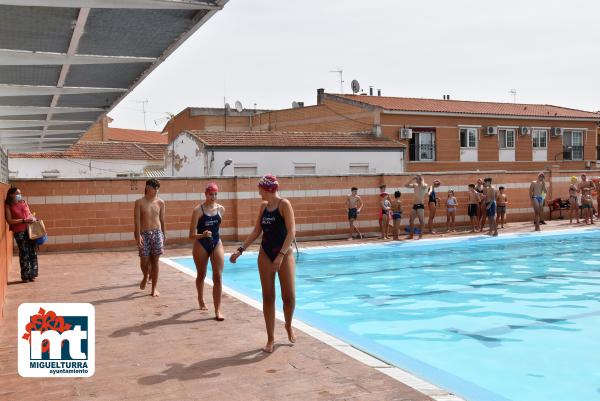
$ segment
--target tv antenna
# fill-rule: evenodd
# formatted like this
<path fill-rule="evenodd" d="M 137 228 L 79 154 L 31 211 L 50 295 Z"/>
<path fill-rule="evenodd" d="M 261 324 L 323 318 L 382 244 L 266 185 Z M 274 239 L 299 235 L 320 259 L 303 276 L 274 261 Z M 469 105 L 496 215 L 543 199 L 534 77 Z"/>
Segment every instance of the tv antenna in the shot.
<path fill-rule="evenodd" d="M 517 90 L 513 88 L 509 92 L 509 94 L 511 94 L 513 99 L 513 103 L 516 103 L 517 91 Z"/>
<path fill-rule="evenodd" d="M 353 93 L 356 94 L 360 91 L 360 86 L 359 82 L 355 79 L 351 81 L 351 88 Z"/>
<path fill-rule="evenodd" d="M 154 120 L 154 124 L 157 125 L 164 123 L 162 122 L 167 122 L 171 120 L 174 116 L 174 114 L 169 112 L 165 112 L 166 115 L 157 119 Z"/>
<path fill-rule="evenodd" d="M 141 103 L 142 105 L 142 110 L 144 122 L 144 130 L 147 131 L 146 118 L 146 113 L 147 115 L 146 108 L 147 103 L 148 105 L 149 100 L 147 99 L 143 100 L 132 100 L 132 102 L 137 103 Z"/>
<path fill-rule="evenodd" d="M 337 67 L 337 70 L 330 70 L 329 72 L 333 73 L 337 73 L 339 74 L 340 86 L 340 94 L 343 94 L 343 82 L 344 84 L 343 75 L 343 71 L 341 67 Z"/>

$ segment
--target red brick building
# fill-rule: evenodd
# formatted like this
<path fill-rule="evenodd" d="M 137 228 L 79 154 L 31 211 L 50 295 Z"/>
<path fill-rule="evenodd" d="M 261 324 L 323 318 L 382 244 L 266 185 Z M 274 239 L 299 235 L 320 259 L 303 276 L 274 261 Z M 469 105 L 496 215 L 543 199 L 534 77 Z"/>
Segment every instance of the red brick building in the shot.
<path fill-rule="evenodd" d="M 484 102 L 375 96 L 329 94 L 319 89 L 317 96 L 317 105 L 273 111 L 259 111 L 248 118 L 243 117 L 230 124 L 233 130 L 329 132 L 369 132 L 403 142 L 407 145 L 406 164 L 405 171 L 539 170 L 550 164 L 558 164 L 564 169 L 600 169 L 598 150 L 600 114 L 596 113 L 549 105 Z M 192 124 L 181 113 L 169 123 L 169 134 L 191 129 L 205 129 Z M 218 129 L 218 120 L 207 115 L 203 119 L 216 123 L 209 128 Z M 224 129 L 221 118 L 220 130 Z"/>

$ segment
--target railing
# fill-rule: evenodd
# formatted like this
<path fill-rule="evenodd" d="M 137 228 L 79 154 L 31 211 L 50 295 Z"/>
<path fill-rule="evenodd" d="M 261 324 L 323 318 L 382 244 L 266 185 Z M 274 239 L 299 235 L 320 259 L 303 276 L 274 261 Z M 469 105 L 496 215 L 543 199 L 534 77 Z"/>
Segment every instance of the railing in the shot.
<path fill-rule="evenodd" d="M 419 145 L 415 144 L 410 144 L 409 149 L 409 157 L 411 161 L 435 161 L 435 144 L 423 144 Z"/>
<path fill-rule="evenodd" d="M 584 148 L 583 146 L 563 146 L 563 160 L 583 160 Z"/>

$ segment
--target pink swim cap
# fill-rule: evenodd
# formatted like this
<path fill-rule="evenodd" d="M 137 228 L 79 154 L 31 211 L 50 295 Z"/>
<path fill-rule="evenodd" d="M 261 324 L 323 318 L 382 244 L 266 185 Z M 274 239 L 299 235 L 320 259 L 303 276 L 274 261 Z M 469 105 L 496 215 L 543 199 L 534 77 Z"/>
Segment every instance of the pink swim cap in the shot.
<path fill-rule="evenodd" d="M 258 184 L 258 186 L 268 192 L 275 192 L 278 188 L 279 184 L 276 176 L 272 175 L 264 175 L 260 180 Z"/>
<path fill-rule="evenodd" d="M 381 194 L 380 192 L 380 197 L 384 197 L 390 195 L 386 192 L 382 192 Z"/>
<path fill-rule="evenodd" d="M 217 192 L 219 191 L 218 187 L 216 183 L 210 183 L 206 186 L 205 193 L 215 192 Z"/>
<path fill-rule="evenodd" d="M 441 184 L 440 180 L 436 179 L 434 181 L 433 179 L 433 184 L 435 185 L 439 185 Z"/>

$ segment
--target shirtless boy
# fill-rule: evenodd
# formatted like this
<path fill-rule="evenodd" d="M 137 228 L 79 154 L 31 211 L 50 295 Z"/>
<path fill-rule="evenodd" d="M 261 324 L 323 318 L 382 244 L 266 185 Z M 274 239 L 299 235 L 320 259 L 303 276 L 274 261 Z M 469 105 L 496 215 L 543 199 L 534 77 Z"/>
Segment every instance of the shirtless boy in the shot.
<path fill-rule="evenodd" d="M 393 223 L 393 240 L 399 240 L 399 232 L 402 214 L 401 191 L 394 191 L 394 199 L 391 207 Z"/>
<path fill-rule="evenodd" d="M 428 186 L 421 175 L 417 175 L 407 182 L 405 187 L 414 189 L 413 204 L 410 215 L 410 228 L 409 239 L 413 239 L 414 235 L 414 219 L 418 216 L 419 222 L 419 239 L 422 239 L 422 234 L 424 221 L 425 197 L 428 193 Z"/>
<path fill-rule="evenodd" d="M 135 201 L 134 214 L 134 236 L 139 249 L 140 265 L 143 274 L 143 278 L 140 284 L 140 289 L 145 289 L 149 275 L 152 282 L 152 288 L 151 295 L 157 298 L 160 294 L 157 289 L 158 274 L 159 266 L 159 257 L 163 252 L 163 248 L 166 241 L 164 217 L 165 215 L 165 202 L 157 196 L 160 186 L 159 180 L 154 179 L 150 179 L 146 181 L 144 197 Z"/>
<path fill-rule="evenodd" d="M 485 185 L 484 193 L 486 197 L 485 208 L 485 216 L 487 216 L 489 223 L 489 229 L 487 235 L 498 236 L 498 231 L 496 221 L 497 195 L 496 188 L 492 184 L 492 177 L 488 177 L 484 179 L 484 187 Z"/>
<path fill-rule="evenodd" d="M 543 210 L 543 203 L 545 195 L 548 191 L 545 181 L 545 176 L 543 172 L 538 173 L 538 179 L 530 184 L 529 193 L 531 199 L 531 203 L 534 211 L 534 216 L 535 231 L 540 231 L 540 222 L 541 214 Z"/>
<path fill-rule="evenodd" d="M 593 198 L 591 194 L 591 190 L 589 186 L 583 189 L 582 197 L 581 201 L 583 210 L 583 217 L 585 224 L 594 224 L 593 217 Z"/>
<path fill-rule="evenodd" d="M 348 217 L 350 229 L 350 233 L 349 240 L 352 240 L 355 232 L 357 234 L 358 238 L 362 238 L 362 235 L 355 223 L 361 210 L 363 206 L 363 203 L 361 199 L 357 194 L 359 188 L 353 187 L 351 189 L 351 194 L 347 196 L 346 202 L 346 206 L 348 210 Z"/>
<path fill-rule="evenodd" d="M 496 227 L 500 223 L 500 228 L 504 228 L 504 224 L 506 223 L 506 210 L 508 202 L 508 198 L 504 191 L 505 191 L 505 186 L 501 186 L 498 188 L 499 192 L 497 195 L 497 208 Z"/>
<path fill-rule="evenodd" d="M 471 224 L 472 228 L 470 232 L 475 232 L 478 228 L 479 223 L 478 214 L 479 216 L 478 210 L 481 196 L 479 192 L 477 192 L 475 188 L 475 184 L 469 184 L 468 197 L 468 203 L 467 212 L 470 219 Z"/>

